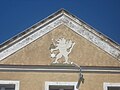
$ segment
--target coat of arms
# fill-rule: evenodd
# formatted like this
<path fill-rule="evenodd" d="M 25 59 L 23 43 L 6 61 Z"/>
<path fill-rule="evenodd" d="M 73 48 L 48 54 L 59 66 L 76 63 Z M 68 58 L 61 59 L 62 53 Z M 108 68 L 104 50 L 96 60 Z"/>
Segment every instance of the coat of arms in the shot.
<path fill-rule="evenodd" d="M 68 57 L 68 56 L 71 52 L 71 49 L 72 51 L 74 44 L 75 46 L 75 42 L 70 41 L 72 40 L 67 40 L 63 38 L 58 38 L 60 39 L 55 40 L 55 42 L 52 42 L 51 47 L 50 45 L 51 56 L 54 60 L 53 63 L 59 63 L 58 60 L 63 57 L 64 57 L 64 62 L 65 64 L 69 64 L 70 63 Z M 57 53 L 55 53 L 53 52 L 57 51 Z"/>

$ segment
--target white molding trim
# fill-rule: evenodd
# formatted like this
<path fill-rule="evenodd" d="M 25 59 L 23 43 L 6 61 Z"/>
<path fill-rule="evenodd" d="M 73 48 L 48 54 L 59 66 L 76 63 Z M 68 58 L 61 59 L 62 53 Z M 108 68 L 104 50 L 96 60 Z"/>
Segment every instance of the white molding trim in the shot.
<path fill-rule="evenodd" d="M 0 67 L 0 73 L 1 71 L 4 72 L 67 72 L 71 73 L 69 72 L 74 73 L 72 72 L 77 73 L 79 72 L 79 68 L 65 68 L 59 67 L 60 68 L 53 67 L 55 68 L 45 67 L 44 68 L 42 67 L 43 68 L 39 67 L 36 68 L 31 66 L 29 67 L 23 67 L 15 66 L 13 67 L 8 66 L 4 67 Z M 97 73 L 109 73 L 120 74 L 120 68 L 99 68 L 93 67 L 95 68 L 90 69 L 90 67 L 84 68 L 85 67 L 80 67 L 83 69 L 81 71 L 84 73 L 94 73 L 92 72 Z"/>
<path fill-rule="evenodd" d="M 49 86 L 52 85 L 63 85 L 66 86 L 64 85 L 69 86 L 74 86 L 74 90 L 79 90 L 76 88 L 77 82 L 54 82 L 46 81 L 45 84 L 45 90 L 49 90 Z"/>
<path fill-rule="evenodd" d="M 0 61 L 4 59 L 10 55 L 24 47 L 32 42 L 46 34 L 62 24 L 66 25 L 67 26 L 77 33 L 78 34 L 94 44 L 100 48 L 114 57 L 120 61 L 120 50 L 116 48 L 120 48 L 114 45 L 113 46 L 108 43 L 107 42 L 107 38 L 106 41 L 101 39 L 102 36 L 103 38 L 103 36 L 96 33 L 95 30 L 92 29 L 84 23 L 83 23 L 77 19 L 73 17 L 66 13 L 62 13 L 61 11 L 61 13 L 57 15 L 52 18 L 51 18 L 42 24 L 37 26 L 37 27 L 30 32 L 34 31 L 36 31 L 23 39 L 17 42 L 17 40 L 21 38 L 22 36 L 17 39 L 15 44 L 12 45 L 8 47 L 4 50 L 0 52 Z M 45 23 L 47 22 L 48 24 Z"/>
<path fill-rule="evenodd" d="M 7 80 L 0 80 L 0 84 L 15 84 L 15 90 L 19 90 L 19 81 L 15 81 Z"/>
<path fill-rule="evenodd" d="M 116 87 L 120 87 L 120 83 L 110 83 L 104 82 L 103 85 L 103 90 L 109 90 L 106 88 L 110 86 L 111 87 L 115 86 Z"/>
<path fill-rule="evenodd" d="M 7 57 L 13 53 L 19 50 L 32 42 L 41 37 L 47 33 L 51 31 L 55 28 L 62 24 L 61 20 L 63 20 L 61 18 L 63 17 L 61 17 L 59 18 L 56 20 L 55 20 L 49 24 L 42 28 L 33 33 L 27 37 L 16 43 L 6 49 L 1 52 L 0 53 L 0 61 Z"/>
<path fill-rule="evenodd" d="M 66 26 L 67 26 L 77 33 L 81 36 L 85 38 L 89 41 L 91 42 L 106 52 L 113 56 L 113 57 L 118 58 L 118 60 L 120 61 L 120 57 L 119 59 L 118 57 L 120 56 L 120 50 L 117 49 L 107 43 L 106 41 L 102 40 L 101 40 L 100 36 L 101 38 L 100 34 L 99 37 L 95 32 L 94 34 L 93 29 L 89 28 L 88 27 L 87 25 L 79 23 L 76 23 L 79 21 L 77 20 L 74 21 L 74 18 L 70 18 L 66 16 L 65 15 L 63 20 L 65 21 L 63 21 Z"/>

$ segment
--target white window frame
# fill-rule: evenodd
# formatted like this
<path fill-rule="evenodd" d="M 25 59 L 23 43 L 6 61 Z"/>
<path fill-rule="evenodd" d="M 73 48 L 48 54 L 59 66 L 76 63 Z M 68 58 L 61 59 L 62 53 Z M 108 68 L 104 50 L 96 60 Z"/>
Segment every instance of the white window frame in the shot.
<path fill-rule="evenodd" d="M 0 80 L 0 84 L 14 84 L 15 86 L 15 90 L 19 90 L 19 81 L 15 81 L 7 80 Z"/>
<path fill-rule="evenodd" d="M 52 82 L 46 81 L 45 84 L 45 90 L 49 90 L 49 86 L 52 85 L 57 85 L 60 86 L 58 85 L 62 86 L 60 85 L 69 86 L 74 86 L 74 90 L 79 90 L 76 88 L 77 82 Z"/>
<path fill-rule="evenodd" d="M 106 81 L 103 85 L 103 90 L 109 90 L 106 88 L 111 87 L 120 87 L 120 83 L 106 83 Z"/>

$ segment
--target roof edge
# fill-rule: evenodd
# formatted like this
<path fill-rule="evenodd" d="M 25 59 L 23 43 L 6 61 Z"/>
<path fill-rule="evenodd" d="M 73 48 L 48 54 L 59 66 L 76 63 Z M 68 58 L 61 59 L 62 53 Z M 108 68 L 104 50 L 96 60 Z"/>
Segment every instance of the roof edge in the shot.
<path fill-rule="evenodd" d="M 115 41 L 106 35 L 101 32 L 90 25 L 76 16 L 72 14 L 66 10 L 64 9 L 60 9 L 63 10 L 64 13 L 66 14 L 66 13 L 72 17 L 76 20 L 78 20 L 83 24 L 85 25 L 83 27 L 85 28 L 96 35 L 102 39 L 106 42 L 113 46 L 117 49 L 120 50 L 120 44 Z M 91 29 L 91 30 L 90 31 L 90 29 Z"/>
<path fill-rule="evenodd" d="M 30 32 L 33 32 L 36 27 L 42 24 L 46 21 L 55 16 L 55 15 L 62 14 L 67 14 L 78 20 L 84 24 L 89 28 L 93 29 L 92 33 L 93 33 L 97 35 L 104 40 L 105 40 L 105 42 L 109 43 L 111 45 L 120 50 L 120 46 L 119 43 L 116 42 L 107 36 L 97 30 L 90 25 L 88 24 L 84 21 L 80 19 L 66 10 L 63 8 L 60 9 L 56 12 L 43 19 L 38 22 L 34 24 L 30 27 L 29 27 L 23 31 L 14 36 L 0 44 L 0 52 L 3 48 L 4 50 L 4 47 L 8 47 L 10 45 L 15 43 L 12 42 L 16 42 L 19 41 L 20 37 L 24 37 L 26 35 Z"/>
<path fill-rule="evenodd" d="M 0 44 L 0 51 L 1 51 L 5 48 L 3 47 L 7 48 L 10 44 L 11 47 L 11 44 L 15 44 L 12 42 L 16 42 L 20 40 L 21 38 L 22 37 L 23 37 L 29 33 L 30 32 L 34 32 L 34 31 L 36 28 L 37 27 L 42 24 L 46 21 L 55 16 L 59 14 L 64 14 L 65 10 L 66 9 L 61 8 L 61 9 L 54 13 L 53 13 L 47 17 L 34 24 L 23 31 L 14 36 Z"/>
<path fill-rule="evenodd" d="M 66 10 L 62 8 L 63 9 L 61 9 L 56 12 L 52 14 L 46 18 L 35 24 L 28 28 L 22 32 L 18 34 L 10 39 L 6 41 L 2 44 L 0 46 L 0 52 L 1 52 L 13 45 L 14 47 L 14 43 L 15 44 L 23 39 L 27 37 L 35 32 L 36 32 L 46 25 L 53 21 L 54 20 L 55 20 L 62 16 L 68 17 L 70 21 L 71 20 L 75 22 L 76 23 L 77 23 L 78 26 L 81 26 L 87 30 L 91 33 L 95 35 L 95 36 L 100 38 L 101 40 L 102 41 L 103 41 L 113 48 L 117 50 L 114 50 L 119 52 L 119 55 L 117 56 L 120 62 L 120 45 L 117 43 L 113 41 L 103 34 L 99 32 L 91 26 L 86 23 L 70 13 Z M 111 54 L 116 52 L 112 51 Z M 65 20 L 61 21 L 64 22 L 64 21 Z"/>

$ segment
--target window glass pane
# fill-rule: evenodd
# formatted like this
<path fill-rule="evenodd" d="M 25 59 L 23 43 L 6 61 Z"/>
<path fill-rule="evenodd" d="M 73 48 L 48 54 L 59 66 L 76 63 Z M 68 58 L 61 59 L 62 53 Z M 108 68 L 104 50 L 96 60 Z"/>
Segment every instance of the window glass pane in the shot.
<path fill-rule="evenodd" d="M 0 90 L 15 90 L 15 85 L 13 84 L 0 84 Z"/>
<path fill-rule="evenodd" d="M 108 90 L 120 90 L 120 87 L 108 87 Z"/>
<path fill-rule="evenodd" d="M 49 90 L 74 90 L 74 86 L 61 86 L 57 85 L 53 86 L 55 85 L 50 85 L 49 88 Z"/>

